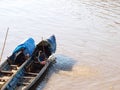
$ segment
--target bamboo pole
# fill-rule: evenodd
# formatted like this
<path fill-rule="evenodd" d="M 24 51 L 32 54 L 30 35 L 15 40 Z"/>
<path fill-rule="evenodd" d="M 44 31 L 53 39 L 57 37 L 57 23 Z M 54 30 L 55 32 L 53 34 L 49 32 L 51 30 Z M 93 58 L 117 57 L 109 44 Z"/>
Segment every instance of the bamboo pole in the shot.
<path fill-rule="evenodd" d="M 7 30 L 4 42 L 1 54 L 0 58 L 0 62 L 1 62 L 4 50 L 6 42 L 9 29 L 9 28 L 8 26 Z"/>
<path fill-rule="evenodd" d="M 42 42 L 43 52 L 46 59 L 46 56 L 45 53 L 46 55 L 44 46 L 43 41 L 43 36 L 42 38 Z"/>

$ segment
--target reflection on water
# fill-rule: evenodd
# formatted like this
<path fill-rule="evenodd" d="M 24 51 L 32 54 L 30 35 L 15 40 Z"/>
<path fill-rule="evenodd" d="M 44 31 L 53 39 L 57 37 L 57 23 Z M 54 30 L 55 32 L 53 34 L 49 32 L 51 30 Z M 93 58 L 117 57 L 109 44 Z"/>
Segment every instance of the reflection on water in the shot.
<path fill-rule="evenodd" d="M 49 83 L 49 81 L 51 81 L 52 76 L 57 75 L 61 75 L 60 76 L 65 74 L 59 74 L 62 72 L 60 71 L 67 72 L 71 72 L 74 65 L 76 63 L 73 59 L 63 55 L 56 55 L 56 59 L 57 57 L 56 62 L 56 63 L 52 65 L 49 69 L 47 74 L 45 78 L 40 84 L 37 89 L 39 90 L 40 89 L 41 90 L 45 88 L 47 83 Z M 51 90 L 51 88 L 47 88 L 45 89 Z M 58 79 L 60 79 L 59 77 Z M 55 82 L 54 84 L 56 84 Z M 50 85 L 51 87 L 51 84 Z"/>
<path fill-rule="evenodd" d="M 76 63 L 76 61 L 71 58 L 68 57 L 63 55 L 56 55 L 57 59 L 57 63 L 55 64 L 51 67 L 50 67 L 49 71 L 46 76 L 45 78 L 40 84 L 37 88 L 37 90 L 54 90 L 56 88 L 59 90 L 61 90 L 61 86 L 63 90 L 67 90 L 65 89 L 70 88 L 77 90 L 79 86 L 76 86 L 77 85 L 79 85 L 81 80 L 92 79 L 95 77 L 98 77 L 99 71 L 96 71 L 98 70 L 94 68 L 87 65 L 83 65 L 81 66 L 75 65 Z M 74 87 L 68 86 L 71 85 L 75 85 L 76 87 Z M 66 84 L 68 84 L 68 85 L 67 87 Z"/>
<path fill-rule="evenodd" d="M 119 56 L 120 50 L 120 0 L 0 0 L 0 31 L 1 35 L 0 42 L 0 51 L 2 48 L 4 37 L 4 31 L 8 27 L 10 28 L 6 45 L 3 58 L 5 58 L 10 55 L 15 46 L 17 46 L 20 42 L 29 37 L 33 37 L 37 44 L 41 39 L 41 37 L 46 38 L 50 36 L 51 34 L 55 34 L 57 41 L 57 50 L 56 54 L 60 54 L 57 56 L 59 61 L 55 65 L 50 71 L 53 73 L 48 73 L 48 75 L 51 75 L 49 79 L 42 84 L 43 85 L 38 86 L 38 90 L 42 87 L 41 89 L 46 90 L 104 90 L 120 90 L 120 70 L 119 72 L 120 66 L 120 60 L 119 62 L 120 54 Z"/>

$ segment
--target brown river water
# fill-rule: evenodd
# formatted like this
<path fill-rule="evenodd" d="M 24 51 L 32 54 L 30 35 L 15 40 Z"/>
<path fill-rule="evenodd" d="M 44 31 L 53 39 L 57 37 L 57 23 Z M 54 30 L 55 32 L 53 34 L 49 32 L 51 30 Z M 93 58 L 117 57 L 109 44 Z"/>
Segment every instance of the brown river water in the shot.
<path fill-rule="evenodd" d="M 52 66 L 44 79 L 38 86 L 35 90 L 120 90 L 120 50 L 120 0 L 0 0 L 0 40 L 0 50 L 2 51 L 3 44 L 7 27 L 10 28 L 4 52 L 1 63 L 11 54 L 13 49 L 21 42 L 29 37 L 34 37 L 36 44 L 40 41 L 42 37 L 45 39 L 49 37 L 50 35 L 55 34 L 57 41 L 57 52 L 56 50 L 57 63 Z"/>

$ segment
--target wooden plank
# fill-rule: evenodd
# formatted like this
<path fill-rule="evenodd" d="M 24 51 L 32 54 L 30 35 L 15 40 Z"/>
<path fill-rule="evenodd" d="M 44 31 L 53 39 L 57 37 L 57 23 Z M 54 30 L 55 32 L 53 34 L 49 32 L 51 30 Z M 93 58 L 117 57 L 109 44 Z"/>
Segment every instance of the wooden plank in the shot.
<path fill-rule="evenodd" d="M 31 76 L 27 77 L 29 76 L 25 76 L 21 78 L 28 79 L 33 79 L 35 77 L 29 77 Z"/>
<path fill-rule="evenodd" d="M 38 73 L 37 73 L 25 72 L 25 74 L 32 75 L 38 75 Z"/>
<path fill-rule="evenodd" d="M 0 78 L 1 83 L 2 82 L 5 82 L 9 79 L 1 78 Z"/>
<path fill-rule="evenodd" d="M 1 70 L 0 72 L 2 73 L 9 74 L 13 74 L 13 72 L 11 71 L 7 71 Z"/>
<path fill-rule="evenodd" d="M 13 69 L 17 70 L 18 68 L 18 66 L 16 65 L 10 65 L 12 68 Z"/>
<path fill-rule="evenodd" d="M 12 67 L 19 67 L 16 65 L 9 65 Z"/>
<path fill-rule="evenodd" d="M 0 85 L 2 85 L 6 82 L 0 82 Z"/>
<path fill-rule="evenodd" d="M 18 82 L 19 84 L 24 85 L 29 85 L 31 83 L 22 82 Z"/>

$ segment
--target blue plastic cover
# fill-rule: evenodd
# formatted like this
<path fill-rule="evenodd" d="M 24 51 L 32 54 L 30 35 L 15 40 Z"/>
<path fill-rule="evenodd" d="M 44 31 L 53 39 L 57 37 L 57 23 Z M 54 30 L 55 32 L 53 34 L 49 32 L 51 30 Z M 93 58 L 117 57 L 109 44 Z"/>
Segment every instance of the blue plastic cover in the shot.
<path fill-rule="evenodd" d="M 24 54 L 27 55 L 25 54 L 29 54 L 31 56 L 35 48 L 35 41 L 31 38 L 28 39 L 24 42 L 16 47 L 14 51 L 13 52 L 14 55 L 15 53 L 20 51 L 21 48 L 24 48 L 25 50 Z"/>
<path fill-rule="evenodd" d="M 54 35 L 53 35 L 48 39 L 47 40 L 51 46 L 51 52 L 54 53 L 55 53 L 56 49 L 56 39 Z"/>

